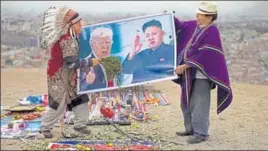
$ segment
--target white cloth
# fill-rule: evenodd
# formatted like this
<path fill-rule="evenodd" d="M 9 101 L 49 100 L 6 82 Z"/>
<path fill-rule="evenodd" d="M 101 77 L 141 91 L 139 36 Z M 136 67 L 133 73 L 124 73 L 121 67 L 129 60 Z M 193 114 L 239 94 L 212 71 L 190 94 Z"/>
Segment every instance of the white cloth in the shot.
<path fill-rule="evenodd" d="M 195 78 L 198 79 L 207 79 L 207 77 L 202 73 L 198 70 L 197 70 Z"/>

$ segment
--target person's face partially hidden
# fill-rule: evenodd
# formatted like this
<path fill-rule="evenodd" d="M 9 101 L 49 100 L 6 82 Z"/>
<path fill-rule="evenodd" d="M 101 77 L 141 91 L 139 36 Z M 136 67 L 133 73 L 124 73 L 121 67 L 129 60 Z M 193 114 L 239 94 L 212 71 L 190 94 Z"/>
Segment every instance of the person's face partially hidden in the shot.
<path fill-rule="evenodd" d="M 151 26 L 146 28 L 144 34 L 145 32 L 145 36 L 148 43 L 149 48 L 153 49 L 154 50 L 156 49 L 162 44 L 164 35 L 165 34 L 164 31 L 162 31 L 159 27 L 155 26 Z"/>
<path fill-rule="evenodd" d="M 98 58 L 103 59 L 109 57 L 110 55 L 112 44 L 112 42 L 110 38 L 108 37 L 103 37 L 99 38 L 95 38 L 92 42 L 92 44 L 93 50 L 95 54 Z"/>

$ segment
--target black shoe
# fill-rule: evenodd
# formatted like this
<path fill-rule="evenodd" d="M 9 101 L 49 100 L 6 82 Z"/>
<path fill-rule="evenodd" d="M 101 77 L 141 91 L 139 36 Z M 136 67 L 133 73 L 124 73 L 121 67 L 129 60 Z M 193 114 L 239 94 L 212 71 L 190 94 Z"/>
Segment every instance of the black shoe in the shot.
<path fill-rule="evenodd" d="M 187 141 L 189 144 L 197 144 L 203 142 L 207 140 L 207 137 L 203 136 L 194 136 Z"/>
<path fill-rule="evenodd" d="M 189 136 L 194 134 L 191 132 L 185 131 L 183 132 L 176 132 L 176 135 L 181 136 Z"/>
<path fill-rule="evenodd" d="M 73 129 L 78 132 L 84 134 L 90 135 L 91 134 L 91 130 L 86 127 L 79 128 L 75 128 L 75 126 Z"/>
<path fill-rule="evenodd" d="M 53 136 L 50 130 L 44 130 L 39 132 L 44 135 L 45 138 L 52 138 Z"/>

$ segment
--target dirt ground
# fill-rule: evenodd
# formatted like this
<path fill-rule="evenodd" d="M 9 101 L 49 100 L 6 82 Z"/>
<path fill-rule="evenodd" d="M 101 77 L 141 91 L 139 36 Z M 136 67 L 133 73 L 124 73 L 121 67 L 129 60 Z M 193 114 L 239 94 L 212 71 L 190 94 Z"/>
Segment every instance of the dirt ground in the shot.
<path fill-rule="evenodd" d="M 216 90 L 212 90 L 212 99 L 210 119 L 210 136 L 209 140 L 203 143 L 195 145 L 190 145 L 186 143 L 187 137 L 186 138 L 175 136 L 175 132 L 178 131 L 183 130 L 183 120 L 180 108 L 179 97 L 180 99 L 180 90 L 179 86 L 170 81 L 156 83 L 151 85 L 158 89 L 162 90 L 166 95 L 171 104 L 167 106 L 161 106 L 151 109 L 151 114 L 157 115 L 161 118 L 161 122 L 155 123 L 142 123 L 147 127 L 141 131 L 147 133 L 148 131 L 157 133 L 163 137 L 183 144 L 175 149 L 192 150 L 199 150 L 203 149 L 210 150 L 225 150 L 229 149 L 250 150 L 263 150 L 268 149 L 268 85 L 255 85 L 232 83 L 233 94 L 234 96 L 233 102 L 230 107 L 219 115 L 216 114 Z M 23 98 L 29 95 L 38 95 L 46 93 L 46 71 L 43 69 L 1 69 L 1 105 L 15 105 L 17 99 Z M 5 150 L 24 149 L 28 147 L 19 140 L 1 139 L 1 149 Z M 56 138 L 60 137 L 59 129 L 54 129 Z M 151 129 L 156 125 L 158 125 L 158 129 Z"/>

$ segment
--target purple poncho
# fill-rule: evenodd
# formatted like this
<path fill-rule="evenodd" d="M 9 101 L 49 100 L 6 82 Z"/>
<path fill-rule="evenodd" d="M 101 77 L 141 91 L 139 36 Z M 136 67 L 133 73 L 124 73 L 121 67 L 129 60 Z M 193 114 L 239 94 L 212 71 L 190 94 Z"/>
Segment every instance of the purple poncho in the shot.
<path fill-rule="evenodd" d="M 183 59 L 184 64 L 190 65 L 192 67 L 187 69 L 181 77 L 181 84 L 182 93 L 181 97 L 184 107 L 187 107 L 189 102 L 192 90 L 193 85 L 193 81 L 195 77 L 196 69 L 203 73 L 207 78 L 217 86 L 217 113 L 220 113 L 229 106 L 232 101 L 232 91 L 230 85 L 229 77 L 226 64 L 221 42 L 220 35 L 218 29 L 215 25 L 212 25 L 207 28 L 199 35 L 197 39 L 193 41 L 189 47 L 185 52 L 186 54 L 184 60 Z M 197 22 L 195 21 L 180 22 L 176 17 L 175 20 L 175 27 L 177 34 L 177 55 L 181 54 L 181 53 L 186 46 L 188 42 L 191 38 L 197 26 Z"/>

